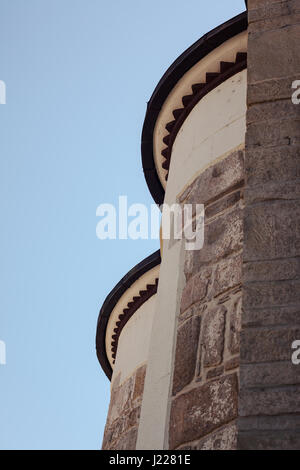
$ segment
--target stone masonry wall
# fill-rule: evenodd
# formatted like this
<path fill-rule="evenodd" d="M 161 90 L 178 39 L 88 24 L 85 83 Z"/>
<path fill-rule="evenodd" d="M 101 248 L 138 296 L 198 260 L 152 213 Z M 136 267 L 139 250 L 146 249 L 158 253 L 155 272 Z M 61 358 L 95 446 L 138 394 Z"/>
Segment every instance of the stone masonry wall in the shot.
<path fill-rule="evenodd" d="M 243 262 L 243 303 L 241 347 L 240 394 L 238 434 L 238 449 L 300 449 L 300 367 L 292 364 L 291 360 L 293 340 L 300 339 L 300 106 L 292 103 L 292 82 L 300 79 L 300 0 L 280 1 L 276 0 L 248 0 L 249 17 L 248 68 L 248 103 L 245 166 L 246 177 L 245 192 L 245 214 Z"/>
<path fill-rule="evenodd" d="M 120 374 L 115 378 L 111 392 L 111 397 L 107 420 L 104 435 L 102 447 L 103 450 L 135 450 L 136 446 L 137 435 L 144 384 L 146 370 L 146 366 L 144 365 L 137 369 L 133 375 L 127 379 L 120 385 Z"/>
<path fill-rule="evenodd" d="M 199 175 L 180 198 L 180 203 L 205 203 L 205 236 L 204 247 L 199 251 L 185 251 L 185 268 L 186 285 L 182 294 L 181 309 L 178 322 L 169 433 L 169 449 L 236 449 L 238 404 L 239 339 L 241 312 L 241 274 L 242 270 L 244 155 L 243 150 L 237 150 Z"/>

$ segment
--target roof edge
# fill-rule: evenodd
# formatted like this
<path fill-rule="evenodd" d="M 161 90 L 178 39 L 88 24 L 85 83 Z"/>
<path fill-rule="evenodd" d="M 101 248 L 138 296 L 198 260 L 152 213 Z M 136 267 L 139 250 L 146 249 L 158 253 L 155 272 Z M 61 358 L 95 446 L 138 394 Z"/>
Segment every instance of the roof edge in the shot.
<path fill-rule="evenodd" d="M 150 192 L 155 202 L 159 205 L 163 203 L 164 197 L 164 189 L 160 181 L 155 165 L 153 149 L 153 134 L 157 118 L 166 99 L 173 88 L 187 71 L 208 54 L 225 42 L 240 33 L 246 30 L 248 26 L 247 11 L 245 11 L 215 28 L 203 36 L 178 57 L 168 69 L 160 80 L 153 93 L 148 103 L 142 131 L 141 145 L 142 163 L 145 179 Z"/>
<path fill-rule="evenodd" d="M 107 356 L 105 340 L 107 327 L 111 312 L 119 300 L 129 287 L 144 274 L 161 263 L 160 249 L 158 250 L 143 260 L 130 270 L 116 285 L 107 296 L 100 310 L 97 323 L 96 338 L 96 351 L 98 360 L 107 377 L 111 380 L 112 374 L 112 368 Z"/>

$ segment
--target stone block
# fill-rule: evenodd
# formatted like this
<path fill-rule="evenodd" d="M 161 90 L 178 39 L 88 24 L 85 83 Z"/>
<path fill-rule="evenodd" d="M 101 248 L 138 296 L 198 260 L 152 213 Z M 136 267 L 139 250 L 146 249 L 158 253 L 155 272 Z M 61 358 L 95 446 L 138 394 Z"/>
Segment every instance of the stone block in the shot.
<path fill-rule="evenodd" d="M 276 307 L 252 309 L 244 309 L 242 318 L 243 326 L 248 327 L 274 326 L 279 325 L 283 326 L 286 325 L 295 325 L 299 323 L 300 313 L 300 305 L 296 306 L 291 305 L 291 306 Z"/>
<path fill-rule="evenodd" d="M 243 231 L 243 209 L 236 209 L 229 213 L 222 215 L 205 226 L 204 241 L 204 245 L 202 249 L 194 252 L 193 272 L 199 272 L 201 267 L 207 263 L 216 262 L 242 249 Z"/>
<path fill-rule="evenodd" d="M 136 444 L 137 438 L 138 428 L 131 428 L 127 433 L 123 434 L 117 442 L 112 446 L 110 450 L 135 450 L 136 448 Z"/>
<path fill-rule="evenodd" d="M 255 416 L 239 417 L 238 422 L 238 426 L 239 430 L 244 431 L 248 431 L 254 429 L 260 431 L 275 431 L 279 430 L 284 432 L 287 430 L 300 430 L 300 416 L 296 414 L 289 414 L 285 415 L 273 416 L 274 415 L 266 416 Z"/>
<path fill-rule="evenodd" d="M 183 290 L 181 300 L 181 305 L 180 309 L 181 313 L 186 311 L 193 303 L 193 285 L 194 281 L 192 277 L 186 284 Z"/>
<path fill-rule="evenodd" d="M 261 1 L 256 4 L 256 6 L 249 9 L 248 14 L 249 32 L 260 32 L 280 28 L 300 22 L 299 13 L 300 15 L 300 8 L 298 0 L 288 0 L 286 1 L 275 1 L 271 2 L 265 1 L 263 5 Z"/>
<path fill-rule="evenodd" d="M 256 148 L 259 146 L 269 148 L 275 148 L 281 146 L 285 146 L 299 143 L 300 139 L 300 120 L 289 120 L 280 120 L 269 122 L 267 122 L 263 125 L 257 122 L 251 123 L 247 126 L 246 139 L 246 144 L 247 150 L 252 147 Z M 248 161 L 248 155 L 245 160 Z"/>
<path fill-rule="evenodd" d="M 296 119 L 300 120 L 300 106 L 295 105 L 291 100 L 293 90 L 291 87 L 291 91 L 289 99 L 255 104 L 249 107 L 247 111 L 247 125 L 260 122 L 262 126 L 263 125 L 272 121 Z M 291 82 L 290 86 L 293 84 Z"/>
<path fill-rule="evenodd" d="M 260 82 L 256 82 L 248 86 L 247 102 L 248 106 L 258 103 L 262 103 L 264 102 L 288 99 L 291 100 L 291 96 L 294 91 L 292 88 L 292 83 L 300 78 L 298 74 L 293 74 L 289 76 L 277 79 L 278 78 L 274 78 Z"/>
<path fill-rule="evenodd" d="M 240 202 L 243 197 L 243 190 L 238 190 L 223 197 L 205 208 L 205 218 L 206 220 L 210 218 L 215 217 L 219 214 L 231 208 L 232 208 Z"/>
<path fill-rule="evenodd" d="M 245 201 L 247 205 L 251 205 L 257 203 L 264 202 L 268 202 L 272 200 L 285 201 L 289 200 L 293 201 L 298 199 L 300 203 L 300 178 L 291 181 L 273 182 L 266 183 L 262 186 L 258 186 L 247 188 L 245 191 Z"/>
<path fill-rule="evenodd" d="M 241 362 L 244 363 L 265 362 L 276 361 L 291 361 L 292 351 L 291 346 L 294 340 L 300 339 L 300 326 L 289 327 L 265 328 L 249 328 L 242 330 L 242 342 L 243 346 L 241 350 Z"/>
<path fill-rule="evenodd" d="M 297 431 L 285 431 L 283 434 L 282 431 L 252 432 L 254 431 L 244 432 L 238 432 L 238 450 L 299 450 L 300 446 L 300 433 L 297 429 Z"/>
<path fill-rule="evenodd" d="M 242 298 L 240 294 L 235 300 L 232 307 L 229 312 L 230 318 L 229 332 L 228 347 L 229 352 L 233 355 L 239 353 L 240 349 L 240 333 L 241 329 L 242 309 Z"/>
<path fill-rule="evenodd" d="M 267 31 L 257 32 L 250 32 L 248 46 L 248 80 L 250 84 L 267 79 L 280 78 L 300 72 L 300 53 L 299 49 L 300 31 L 300 24 L 294 24 L 279 27 L 278 29 L 272 29 Z"/>
<path fill-rule="evenodd" d="M 133 400 L 138 399 L 136 398 L 141 398 L 143 393 L 144 388 L 144 384 L 146 372 L 146 365 L 142 365 L 144 366 L 139 367 L 136 372 L 135 375 L 135 380 L 133 394 Z"/>
<path fill-rule="evenodd" d="M 230 359 L 225 363 L 225 371 L 231 370 L 235 369 L 239 367 L 240 361 L 239 357 L 235 357 Z"/>
<path fill-rule="evenodd" d="M 177 393 L 192 381 L 194 377 L 196 364 L 200 330 L 201 321 L 201 317 L 196 316 L 190 318 L 179 327 L 177 334 L 174 372 L 173 381 L 173 396 Z"/>
<path fill-rule="evenodd" d="M 258 147 L 248 148 L 245 169 L 247 185 L 247 189 L 252 186 L 256 187 L 260 185 L 263 187 L 270 182 L 276 182 L 280 183 L 300 178 L 300 146 L 285 145 L 273 148 Z"/>
<path fill-rule="evenodd" d="M 206 378 L 207 380 L 215 378 L 221 376 L 224 372 L 224 366 L 218 366 L 218 367 L 208 370 L 207 375 L 206 373 Z"/>
<path fill-rule="evenodd" d="M 256 10 L 258 16 L 255 20 L 266 18 L 270 15 L 271 11 L 275 15 L 286 14 L 288 6 L 294 4 L 296 0 L 248 0 L 248 12 L 250 20 L 251 18 L 250 14 L 254 14 L 252 10 Z"/>
<path fill-rule="evenodd" d="M 250 262 L 244 263 L 243 270 L 243 281 L 246 283 L 261 281 L 278 281 L 287 280 L 300 279 L 300 258 L 285 258 L 277 260 L 270 260 Z"/>
<path fill-rule="evenodd" d="M 235 419 L 237 415 L 237 396 L 238 384 L 236 374 L 232 374 L 198 386 L 190 391 L 174 398 L 172 403 L 170 421 L 169 444 L 169 449 L 174 449 L 184 444 L 201 438 L 220 427 L 226 423 Z"/>
<path fill-rule="evenodd" d="M 240 382 L 243 387 L 262 387 L 269 386 L 277 387 L 275 386 L 300 384 L 300 366 L 295 365 L 290 361 L 277 362 L 246 364 L 242 364 L 240 368 Z M 290 348 L 290 357 L 291 357 L 293 350 Z"/>
<path fill-rule="evenodd" d="M 205 205 L 216 200 L 222 195 L 230 190 L 230 189 L 240 185 L 243 181 L 244 177 L 244 152 L 240 150 L 232 153 L 216 164 L 210 167 L 198 176 L 194 181 L 184 192 L 180 197 L 179 201 L 180 203 L 205 204 Z"/>
<path fill-rule="evenodd" d="M 204 318 L 202 335 L 201 339 L 203 355 L 203 363 L 204 367 L 209 367 L 216 366 L 221 364 L 223 358 L 224 342 L 225 322 L 226 308 L 222 306 L 212 308 L 207 310 Z"/>
<path fill-rule="evenodd" d="M 211 296 L 214 297 L 218 296 L 231 289 L 235 288 L 241 284 L 242 268 L 242 254 L 237 256 L 233 257 L 220 261 L 216 267 L 215 272 L 214 279 L 211 291 Z"/>
<path fill-rule="evenodd" d="M 300 386 L 290 386 L 285 388 L 270 388 L 252 389 L 241 388 L 239 399 L 239 416 L 275 415 L 294 413 L 300 413 L 300 402 L 299 398 L 300 390 Z"/>
<path fill-rule="evenodd" d="M 300 255 L 300 206 L 299 201 L 270 201 L 245 208 L 244 229 L 245 238 L 246 242 L 244 248 L 244 261 L 251 261 L 265 259 L 271 259 L 292 257 Z"/>
<path fill-rule="evenodd" d="M 293 281 L 258 282 L 244 285 L 243 290 L 243 309 L 252 309 L 270 307 L 292 306 L 300 303 L 300 280 Z"/>
<path fill-rule="evenodd" d="M 189 445 L 181 447 L 177 450 L 219 450 L 236 450 L 237 444 L 237 427 L 235 422 L 226 425 L 221 429 L 213 433 L 209 436 L 193 443 Z"/>

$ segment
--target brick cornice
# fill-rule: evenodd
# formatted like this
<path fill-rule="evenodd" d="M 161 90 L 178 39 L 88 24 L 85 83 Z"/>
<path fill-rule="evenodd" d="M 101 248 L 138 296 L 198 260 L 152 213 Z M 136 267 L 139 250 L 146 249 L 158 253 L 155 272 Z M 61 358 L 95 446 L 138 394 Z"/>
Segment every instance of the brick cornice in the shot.
<path fill-rule="evenodd" d="M 163 76 L 154 91 L 148 104 L 143 127 L 141 143 L 142 162 L 144 174 L 148 187 L 154 199 L 157 204 L 162 204 L 164 199 L 164 189 L 158 174 L 155 164 L 153 142 L 153 135 L 157 119 L 164 103 L 172 90 L 183 76 L 196 64 L 219 46 L 223 44 L 230 39 L 246 30 L 248 25 L 247 13 L 246 11 L 214 29 L 205 35 L 183 53 L 169 68 Z"/>
<path fill-rule="evenodd" d="M 126 324 L 135 312 L 151 297 L 156 294 L 157 290 L 158 282 L 158 278 L 156 278 L 154 284 L 147 284 L 144 290 L 140 290 L 138 296 L 134 296 L 131 302 L 128 303 L 126 308 L 122 312 L 119 316 L 114 329 L 114 335 L 112 335 L 111 350 L 112 351 L 113 363 L 115 363 L 115 361 L 118 345 L 119 338 L 122 330 Z"/>
<path fill-rule="evenodd" d="M 163 138 L 163 142 L 168 146 L 161 151 L 164 161 L 161 166 L 166 170 L 169 170 L 173 145 L 177 135 L 185 120 L 193 109 L 202 98 L 225 81 L 246 68 L 247 66 L 247 53 L 241 52 L 237 53 L 235 62 L 228 62 L 220 61 L 220 73 L 206 73 L 206 81 L 203 83 L 196 83 L 191 86 L 193 92 L 189 95 L 182 96 L 182 101 L 183 107 L 173 110 L 174 120 L 166 124 L 165 128 L 169 133 Z M 167 173 L 165 178 L 167 181 L 168 175 L 168 171 Z"/>
<path fill-rule="evenodd" d="M 106 344 L 106 339 L 107 327 L 111 314 L 119 301 L 129 288 L 144 275 L 160 264 L 161 260 L 160 253 L 160 249 L 139 263 L 126 274 L 111 291 L 106 298 L 100 310 L 97 324 L 96 341 L 96 351 L 99 362 L 103 370 L 109 379 L 111 379 L 112 373 L 112 367 L 107 355 Z M 140 306 L 156 293 L 158 280 L 153 284 L 145 285 L 145 289 L 137 292 L 138 295 L 131 300 L 133 301 L 128 303 L 126 308 L 120 313 L 115 329 L 111 344 L 112 351 L 115 357 L 117 349 L 118 341 L 121 332 L 127 322 Z"/>

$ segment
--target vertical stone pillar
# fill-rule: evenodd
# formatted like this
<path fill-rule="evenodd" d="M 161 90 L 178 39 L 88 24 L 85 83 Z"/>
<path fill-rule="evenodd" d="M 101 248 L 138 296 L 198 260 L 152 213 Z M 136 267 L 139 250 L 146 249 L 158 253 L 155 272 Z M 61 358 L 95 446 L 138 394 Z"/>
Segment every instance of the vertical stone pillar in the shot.
<path fill-rule="evenodd" d="M 291 347 L 294 340 L 300 340 L 300 106 L 292 103 L 292 82 L 300 79 L 300 0 L 248 0 L 249 20 L 248 63 L 248 100 L 245 169 L 246 174 L 245 193 L 243 268 L 243 308 L 242 319 L 238 443 L 239 449 L 300 449 L 300 365 L 293 365 L 291 359 L 293 351 Z"/>
<path fill-rule="evenodd" d="M 186 283 L 182 293 L 180 310 L 177 321 L 177 332 L 171 400 L 169 435 L 169 448 L 185 450 L 236 450 L 238 406 L 239 338 L 241 310 L 241 283 L 242 261 L 243 218 L 244 155 L 244 151 L 240 149 L 234 151 L 199 174 L 182 195 L 180 202 L 185 205 L 201 201 L 205 206 L 205 228 L 204 245 L 201 250 L 185 251 L 184 272 Z"/>

